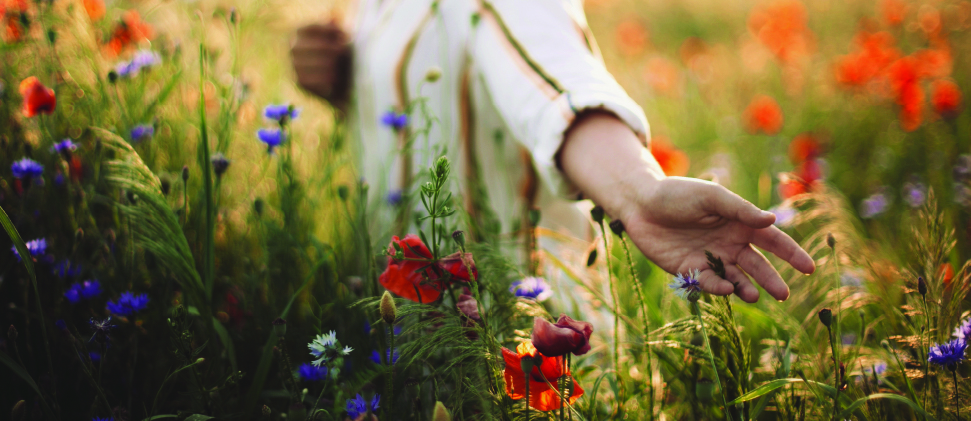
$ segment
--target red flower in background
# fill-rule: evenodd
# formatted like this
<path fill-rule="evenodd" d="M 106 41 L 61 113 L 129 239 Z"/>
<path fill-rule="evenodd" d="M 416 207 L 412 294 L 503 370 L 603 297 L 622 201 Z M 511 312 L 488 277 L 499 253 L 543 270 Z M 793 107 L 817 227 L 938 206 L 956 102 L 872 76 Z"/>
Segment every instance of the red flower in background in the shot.
<path fill-rule="evenodd" d="M 753 99 L 744 112 L 744 121 L 746 128 L 750 133 L 755 134 L 761 132 L 770 135 L 774 135 L 780 131 L 783 123 L 783 116 L 781 108 L 773 98 L 763 95 L 758 95 Z"/>
<path fill-rule="evenodd" d="M 478 276 L 471 253 L 455 253 L 434 263 L 432 253 L 417 235 L 410 234 L 401 239 L 394 235 L 388 249 L 388 266 L 379 278 L 379 282 L 389 291 L 404 298 L 417 302 L 430 303 L 437 300 L 445 286 L 446 275 L 453 280 L 469 281 L 469 266 L 474 276 Z M 400 260 L 395 259 L 396 250 L 394 244 L 398 245 L 402 251 L 404 259 Z"/>
<path fill-rule="evenodd" d="M 532 335 L 532 343 L 543 355 L 557 357 L 570 353 L 577 355 L 585 355 L 590 349 L 589 340 L 594 328 L 591 323 L 574 320 L 562 313 L 556 323 L 554 324 L 541 317 L 535 317 Z"/>
<path fill-rule="evenodd" d="M 796 165 L 808 160 L 813 160 L 820 156 L 822 152 L 822 146 L 816 137 L 811 133 L 802 133 L 794 138 L 789 145 L 789 156 L 791 161 Z"/>
<path fill-rule="evenodd" d="M 121 20 L 113 31 L 110 39 L 105 47 L 108 53 L 112 55 L 117 55 L 121 53 L 132 45 L 139 42 L 152 39 L 154 36 L 154 29 L 148 24 L 142 21 L 137 11 L 130 10 L 125 12 Z"/>
<path fill-rule="evenodd" d="M 854 38 L 859 51 L 841 57 L 836 65 L 836 78 L 839 83 L 848 86 L 859 87 L 865 85 L 879 75 L 882 70 L 889 64 L 900 57 L 899 51 L 893 45 L 895 41 L 892 35 L 886 32 L 871 33 L 866 31 L 862 31 Z"/>
<path fill-rule="evenodd" d="M 507 395 L 514 401 L 526 397 L 526 382 L 529 381 L 529 406 L 540 411 L 550 411 L 560 408 L 560 399 L 555 389 L 550 387 L 550 384 L 556 384 L 556 380 L 563 375 L 571 375 L 569 370 L 563 371 L 563 357 L 543 357 L 530 342 L 524 342 L 517 346 L 516 353 L 502 347 L 502 352 L 506 365 L 504 375 Z M 532 368 L 528 378 L 522 368 L 521 361 L 523 357 L 534 357 L 538 355 L 542 357 L 542 363 Z M 566 399 L 571 405 L 585 392 L 577 382 L 573 379 L 573 394 Z"/>
<path fill-rule="evenodd" d="M 24 23 L 26 20 L 26 16 L 28 9 L 28 4 L 26 0 L 0 0 L 0 18 L 3 18 L 6 29 L 6 40 L 9 42 L 17 42 L 21 40 L 26 30 Z"/>
<path fill-rule="evenodd" d="M 804 133 L 795 137 L 789 145 L 789 157 L 796 166 L 792 173 L 784 174 L 780 177 L 779 194 L 783 199 L 788 199 L 800 194 L 808 193 L 814 190 L 819 182 L 823 177 L 822 168 L 818 159 L 823 152 L 823 148 L 816 136 L 810 133 Z"/>
<path fill-rule="evenodd" d="M 948 118 L 956 117 L 960 110 L 962 99 L 962 95 L 960 89 L 957 84 L 949 80 L 942 79 L 935 81 L 932 85 L 931 102 L 936 112 L 943 117 Z"/>
<path fill-rule="evenodd" d="M 901 0 L 883 0 L 881 4 L 881 9 L 884 19 L 888 25 L 893 26 L 900 25 L 903 21 L 907 11 L 907 4 Z"/>
<path fill-rule="evenodd" d="M 92 21 L 96 21 L 102 18 L 106 12 L 106 8 L 104 0 L 83 0 L 83 5 L 86 12 L 89 17 Z"/>
<path fill-rule="evenodd" d="M 783 0 L 754 9 L 749 18 L 748 26 L 750 30 L 760 42 L 768 48 L 781 62 L 786 63 L 809 53 L 812 47 L 813 36 L 807 25 L 807 15 L 805 7 L 801 2 L 794 0 Z"/>
<path fill-rule="evenodd" d="M 26 117 L 32 117 L 38 114 L 50 114 L 54 111 L 56 104 L 56 100 L 54 91 L 46 87 L 35 77 L 31 76 L 22 81 L 19 88 L 20 93 L 23 98 L 23 112 Z"/>
<path fill-rule="evenodd" d="M 686 153 L 677 148 L 664 136 L 655 136 L 650 143 L 650 152 L 658 162 L 666 175 L 671 176 L 681 176 L 686 175 L 690 166 L 690 161 Z"/>
<path fill-rule="evenodd" d="M 648 32 L 640 22 L 631 19 L 621 22 L 616 28 L 616 39 L 622 53 L 628 56 L 633 56 L 642 53 L 647 45 L 648 37 Z"/>

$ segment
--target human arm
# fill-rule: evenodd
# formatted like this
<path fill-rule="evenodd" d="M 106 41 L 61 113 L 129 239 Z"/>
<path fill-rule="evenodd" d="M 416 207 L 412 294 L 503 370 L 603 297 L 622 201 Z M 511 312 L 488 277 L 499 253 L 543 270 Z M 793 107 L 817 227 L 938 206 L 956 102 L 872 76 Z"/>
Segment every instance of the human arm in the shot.
<path fill-rule="evenodd" d="M 336 108 L 344 111 L 349 100 L 352 81 L 352 49 L 348 35 L 335 22 L 324 24 L 312 24 L 299 28 L 291 49 L 291 59 L 298 85 L 310 93 L 328 101 Z"/>
<path fill-rule="evenodd" d="M 786 300 L 789 295 L 789 288 L 769 262 L 753 245 L 775 254 L 803 273 L 811 273 L 816 269 L 813 260 L 794 240 L 773 225 L 776 216 L 758 208 L 720 185 L 696 179 L 665 176 L 659 165 L 628 125 L 609 113 L 595 112 L 581 115 L 566 134 L 558 156 L 561 169 L 566 176 L 584 195 L 603 207 L 608 215 L 623 222 L 626 232 L 637 247 L 658 266 L 670 273 L 685 273 L 693 269 L 701 270 L 699 281 L 705 291 L 719 295 L 735 293 L 744 301 L 756 302 L 760 294 L 744 273 L 748 273 L 776 300 Z M 725 261 L 727 280 L 719 278 L 706 265 L 705 249 Z"/>

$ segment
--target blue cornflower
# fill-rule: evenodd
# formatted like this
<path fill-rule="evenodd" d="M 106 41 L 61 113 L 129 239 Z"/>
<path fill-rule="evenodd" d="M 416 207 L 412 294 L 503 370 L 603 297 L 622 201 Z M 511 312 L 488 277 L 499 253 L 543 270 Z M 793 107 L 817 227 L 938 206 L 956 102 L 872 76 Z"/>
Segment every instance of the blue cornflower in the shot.
<path fill-rule="evenodd" d="M 139 69 L 153 66 L 159 64 L 161 61 L 161 55 L 157 52 L 149 50 L 141 50 L 135 54 L 131 61 Z"/>
<path fill-rule="evenodd" d="M 70 139 L 65 139 L 61 141 L 54 144 L 51 149 L 54 152 L 63 154 L 67 154 L 76 150 L 78 146 Z"/>
<path fill-rule="evenodd" d="M 86 280 L 80 284 L 80 294 L 82 298 L 86 299 L 90 299 L 99 296 L 102 292 L 99 280 L 94 280 Z"/>
<path fill-rule="evenodd" d="M 386 196 L 385 199 L 388 205 L 393 206 L 391 207 L 398 206 L 402 201 L 404 196 L 403 191 L 399 189 L 394 189 L 396 190 L 389 191 Z"/>
<path fill-rule="evenodd" d="M 118 326 L 111 324 L 112 317 L 109 317 L 100 321 L 93 318 L 90 319 L 89 323 L 94 333 L 89 341 L 89 342 L 96 339 L 100 342 L 105 343 L 110 340 L 110 330 Z"/>
<path fill-rule="evenodd" d="M 326 366 L 315 366 L 310 363 L 304 363 L 299 366 L 298 373 L 299 377 L 305 381 L 315 382 L 327 379 L 328 370 Z"/>
<path fill-rule="evenodd" d="M 115 65 L 114 69 L 118 76 L 124 78 L 132 77 L 138 73 L 139 68 L 136 64 L 131 61 L 124 61 Z"/>
<path fill-rule="evenodd" d="M 516 295 L 514 296 L 532 299 L 536 301 L 544 301 L 553 295 L 550 285 L 542 278 L 538 277 L 527 277 L 521 280 L 513 282 L 508 290 Z"/>
<path fill-rule="evenodd" d="M 79 276 L 82 270 L 80 264 L 73 263 L 69 260 L 66 259 L 59 262 L 53 267 L 52 272 L 55 275 L 61 278 L 70 278 L 74 277 Z"/>
<path fill-rule="evenodd" d="M 36 257 L 43 256 L 46 252 L 47 246 L 46 239 L 42 238 L 38 238 L 27 242 L 25 244 L 29 252 L 31 257 Z M 12 246 L 11 249 L 20 262 L 21 257 L 15 246 Z"/>
<path fill-rule="evenodd" d="M 107 302 L 107 308 L 112 313 L 121 316 L 130 316 L 146 308 L 149 301 L 149 298 L 147 294 L 142 294 L 136 295 L 130 291 L 122 293 L 120 297 L 117 301 L 111 301 Z"/>
<path fill-rule="evenodd" d="M 953 336 L 966 340 L 971 340 L 971 316 L 963 321 L 955 330 L 953 333 Z"/>
<path fill-rule="evenodd" d="M 63 331 L 67 331 L 68 329 L 66 323 L 63 319 L 59 319 L 55 321 L 55 326 L 59 329 Z"/>
<path fill-rule="evenodd" d="M 365 321 L 365 333 L 369 335 L 372 333 L 372 324 L 367 321 Z M 401 325 L 396 325 L 394 328 L 394 335 L 396 336 L 400 335 L 403 329 Z"/>
<path fill-rule="evenodd" d="M 81 288 L 79 283 L 73 283 L 63 294 L 68 301 L 73 304 L 78 304 L 81 300 Z"/>
<path fill-rule="evenodd" d="M 40 163 L 28 158 L 22 158 L 22 159 L 14 162 L 11 166 L 11 168 L 14 178 L 19 179 L 28 179 L 41 176 L 44 168 Z"/>
<path fill-rule="evenodd" d="M 952 339 L 949 343 L 939 344 L 931 347 L 928 354 L 928 361 L 949 370 L 954 371 L 959 363 L 963 361 L 965 357 L 965 351 L 967 347 L 967 343 L 963 338 Z"/>
<path fill-rule="evenodd" d="M 690 270 L 685 274 L 679 273 L 674 279 L 674 280 L 669 286 L 681 298 L 686 299 L 690 293 L 695 291 L 700 292 L 702 291 L 698 278 L 700 274 L 699 270 L 696 269 L 692 271 Z"/>
<path fill-rule="evenodd" d="M 216 153 L 211 157 L 211 161 L 213 170 L 217 177 L 221 177 L 226 171 L 231 163 L 232 162 L 221 153 Z"/>
<path fill-rule="evenodd" d="M 89 353 L 89 357 L 93 364 L 94 363 L 98 363 L 101 361 L 102 357 L 101 353 L 100 353 L 96 351 L 90 351 Z"/>
<path fill-rule="evenodd" d="M 268 145 L 268 153 L 272 153 L 274 148 L 282 144 L 285 139 L 283 132 L 279 129 L 264 129 L 266 128 L 257 130 L 257 136 L 260 141 Z"/>
<path fill-rule="evenodd" d="M 93 416 L 92 421 L 114 421 L 114 418 L 112 417 L 101 418 L 99 417 L 94 417 Z"/>
<path fill-rule="evenodd" d="M 142 124 L 134 127 L 131 131 L 131 143 L 137 143 L 146 140 L 152 139 L 155 130 L 153 125 L 147 124 Z"/>
<path fill-rule="evenodd" d="M 395 349 L 393 355 L 391 354 L 391 350 L 387 348 L 385 357 L 391 358 L 392 364 L 396 364 L 400 356 L 399 350 Z M 382 364 L 382 360 L 381 356 L 377 350 L 373 350 L 370 359 L 374 363 L 379 365 Z"/>
<path fill-rule="evenodd" d="M 296 119 L 299 115 L 299 110 L 295 108 L 291 108 L 290 104 L 283 104 L 279 105 L 269 105 L 264 108 L 264 116 L 269 119 L 281 122 L 286 118 L 290 120 Z"/>
<path fill-rule="evenodd" d="M 885 212 L 889 208 L 890 202 L 887 196 L 881 192 L 882 193 L 876 193 L 869 197 L 863 200 L 861 205 L 860 216 L 865 219 L 873 218 Z"/>
<path fill-rule="evenodd" d="M 335 356 L 346 356 L 354 349 L 346 345 L 342 350 L 336 338 L 336 331 L 331 331 L 326 334 L 319 334 L 308 346 L 312 355 L 317 358 L 313 363 L 315 366 L 319 366 L 323 363 L 327 363 Z"/>
<path fill-rule="evenodd" d="M 356 419 L 361 415 L 369 412 L 373 413 L 376 412 L 379 406 L 380 395 L 375 394 L 369 403 L 358 393 L 355 398 L 347 400 L 346 406 L 346 410 L 348 413 L 348 417 L 352 419 Z"/>
<path fill-rule="evenodd" d="M 408 124 L 409 119 L 407 114 L 403 113 L 399 114 L 394 112 L 393 110 L 389 110 L 381 116 L 380 123 L 385 126 L 389 127 L 397 131 L 405 128 Z"/>

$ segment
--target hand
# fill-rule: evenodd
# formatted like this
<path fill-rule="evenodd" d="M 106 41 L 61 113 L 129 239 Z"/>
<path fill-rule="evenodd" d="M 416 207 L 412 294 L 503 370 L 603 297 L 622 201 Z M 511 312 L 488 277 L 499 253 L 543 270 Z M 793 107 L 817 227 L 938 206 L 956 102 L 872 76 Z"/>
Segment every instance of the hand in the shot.
<path fill-rule="evenodd" d="M 761 294 L 745 274 L 751 275 L 775 300 L 786 300 L 789 296 L 789 288 L 764 255 L 752 246 L 757 246 L 778 256 L 803 273 L 811 273 L 816 269 L 813 260 L 793 239 L 773 225 L 776 215 L 763 211 L 720 185 L 702 180 L 678 177 L 660 179 L 649 189 L 642 189 L 630 208 L 618 217 L 624 224 L 629 237 L 640 250 L 657 265 L 669 273 L 686 273 L 693 269 L 701 269 L 699 281 L 705 291 L 718 295 L 734 293 L 746 302 L 755 303 Z M 708 268 L 705 250 L 724 260 L 727 280 L 721 278 Z"/>
<path fill-rule="evenodd" d="M 701 180 L 677 177 L 666 177 L 655 159 L 625 124 L 610 113 L 592 112 L 579 115 L 567 134 L 558 156 L 561 170 L 585 195 L 604 208 L 607 214 L 623 222 L 628 236 L 643 254 L 668 273 L 684 273 L 696 269 L 700 271 L 699 281 L 706 292 L 721 295 L 736 294 L 746 302 L 757 302 L 760 292 L 747 277 L 746 272 L 775 299 L 784 300 L 789 297 L 789 288 L 769 262 L 753 245 L 772 252 L 803 273 L 811 273 L 816 269 L 813 260 L 794 240 L 773 225 L 776 216 L 760 209 L 719 185 Z M 727 280 L 719 277 L 707 266 L 706 249 L 725 262 Z"/>
<path fill-rule="evenodd" d="M 352 70 L 352 50 L 347 34 L 333 22 L 325 25 L 313 24 L 298 29 L 296 38 L 291 49 L 292 64 L 295 71 L 297 84 L 307 91 L 328 101 L 338 109 L 345 110 L 349 98 Z"/>

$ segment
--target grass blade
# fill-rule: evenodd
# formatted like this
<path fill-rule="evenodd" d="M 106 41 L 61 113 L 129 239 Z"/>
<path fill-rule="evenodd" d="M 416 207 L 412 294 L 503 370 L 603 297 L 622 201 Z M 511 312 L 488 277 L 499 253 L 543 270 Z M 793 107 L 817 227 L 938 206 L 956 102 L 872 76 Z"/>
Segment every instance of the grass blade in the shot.
<path fill-rule="evenodd" d="M 838 419 L 843 419 L 849 417 L 852 413 L 870 400 L 886 399 L 905 404 L 911 408 L 914 412 L 923 416 L 927 420 L 936 421 L 936 418 L 922 409 L 919 405 L 910 399 L 900 395 L 885 393 L 875 393 L 859 399 L 850 404 L 839 416 Z"/>
<path fill-rule="evenodd" d="M 199 98 L 200 137 L 201 141 L 202 157 L 201 166 L 203 170 L 204 192 L 206 204 L 205 217 L 206 239 L 204 246 L 204 261 L 203 275 L 207 302 L 211 300 L 212 292 L 214 285 L 215 270 L 214 265 L 215 217 L 211 160 L 208 135 L 208 130 L 206 122 L 206 110 L 205 95 L 200 94 Z M 205 90 L 205 50 L 201 43 L 199 52 L 200 66 L 200 93 Z"/>
<path fill-rule="evenodd" d="M 23 367 L 4 352 L 0 352 L 0 361 L 6 365 L 16 374 L 24 380 L 38 395 L 45 413 L 50 419 L 55 419 L 54 414 L 47 401 L 39 388 L 28 372 Z"/>

